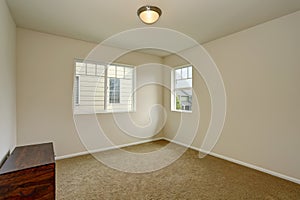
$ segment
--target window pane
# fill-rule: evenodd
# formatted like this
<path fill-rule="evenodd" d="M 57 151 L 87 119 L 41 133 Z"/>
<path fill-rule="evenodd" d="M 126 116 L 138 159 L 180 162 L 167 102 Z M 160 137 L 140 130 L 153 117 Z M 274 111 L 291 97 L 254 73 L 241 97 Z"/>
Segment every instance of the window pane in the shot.
<path fill-rule="evenodd" d="M 179 110 L 186 110 L 191 111 L 192 109 L 192 90 L 190 89 L 183 89 L 181 90 L 177 90 L 175 91 L 176 99 L 176 109 Z"/>
<path fill-rule="evenodd" d="M 74 63 L 76 64 L 76 73 L 77 75 L 86 74 L 86 64 L 84 63 L 78 62 Z"/>
<path fill-rule="evenodd" d="M 97 65 L 96 71 L 97 71 L 96 75 L 99 76 L 105 76 L 105 66 L 103 65 Z"/>
<path fill-rule="evenodd" d="M 189 68 L 186 67 L 184 68 L 182 68 L 182 79 L 187 79 L 188 75 L 188 70 L 187 69 Z"/>
<path fill-rule="evenodd" d="M 96 65 L 94 64 L 87 64 L 87 75 L 96 75 Z"/>
<path fill-rule="evenodd" d="M 192 67 L 188 67 L 188 78 L 192 78 Z"/>
<path fill-rule="evenodd" d="M 116 67 L 111 65 L 109 66 L 108 67 L 108 77 L 116 77 Z"/>
<path fill-rule="evenodd" d="M 120 79 L 116 78 L 110 78 L 109 81 L 109 103 L 120 103 Z"/>
<path fill-rule="evenodd" d="M 176 69 L 175 72 L 175 79 L 177 80 L 178 79 L 182 79 L 181 73 L 181 69 Z"/>
<path fill-rule="evenodd" d="M 124 67 L 118 66 L 117 67 L 117 78 L 124 78 Z"/>
<path fill-rule="evenodd" d="M 74 85 L 75 89 L 74 87 L 75 95 L 75 104 L 78 105 L 80 100 L 79 99 L 80 91 L 79 76 L 76 76 L 75 79 L 75 84 Z"/>
<path fill-rule="evenodd" d="M 125 67 L 125 78 L 128 79 L 132 79 L 133 77 L 133 68 Z"/>
<path fill-rule="evenodd" d="M 175 94 L 176 95 L 172 95 L 172 100 L 174 103 L 172 109 L 178 110 L 182 110 L 191 111 L 192 109 L 192 66 L 187 66 L 185 67 L 178 68 L 174 70 L 175 75 L 174 73 L 175 80 L 173 80 L 175 84 L 173 90 Z"/>

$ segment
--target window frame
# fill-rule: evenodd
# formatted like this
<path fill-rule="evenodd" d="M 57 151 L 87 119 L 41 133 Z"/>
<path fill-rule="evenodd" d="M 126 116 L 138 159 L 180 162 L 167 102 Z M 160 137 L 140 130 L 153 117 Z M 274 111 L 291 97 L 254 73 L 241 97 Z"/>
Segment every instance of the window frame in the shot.
<path fill-rule="evenodd" d="M 105 66 L 103 77 L 104 77 L 104 97 L 103 104 L 104 102 L 103 110 L 99 110 L 97 111 L 93 109 L 91 110 L 93 111 L 84 111 L 79 109 L 75 111 L 75 107 L 80 106 L 80 88 L 79 91 L 79 97 L 78 95 L 79 100 L 79 104 L 75 104 L 74 95 L 75 93 L 73 93 L 73 114 L 79 115 L 84 114 L 91 114 L 122 113 L 129 113 L 136 112 L 136 95 L 135 91 L 136 87 L 136 66 L 127 64 L 119 63 L 106 63 L 88 60 L 82 59 L 74 59 L 75 79 L 78 75 L 79 85 L 80 87 L 80 78 L 81 74 L 76 74 L 76 63 L 79 62 L 88 64 L 103 65 Z M 107 110 L 107 107 L 109 103 L 109 96 L 108 92 L 109 88 L 109 79 L 112 78 L 108 76 L 108 67 L 112 65 L 122 67 L 132 68 L 132 95 L 131 99 L 132 101 L 131 106 L 132 110 Z M 86 67 L 85 75 L 87 75 L 87 69 Z M 74 84 L 73 87 L 73 91 L 75 92 L 74 89 Z M 97 74 L 97 71 L 94 73 Z M 118 77 L 113 77 L 116 78 Z M 121 97 L 121 92 L 120 95 Z"/>
<path fill-rule="evenodd" d="M 187 70 L 187 78 L 181 78 L 186 80 L 191 79 L 192 81 L 192 85 L 191 87 L 179 88 L 182 89 L 191 89 L 192 93 L 192 98 L 194 94 L 193 89 L 193 66 L 190 64 L 186 64 L 184 65 L 173 67 L 173 69 L 171 71 L 171 111 L 173 112 L 188 113 L 192 113 L 192 110 L 185 110 L 179 109 L 181 110 L 176 109 L 176 92 L 174 91 L 179 90 L 176 87 L 176 70 L 179 69 L 190 67 L 191 67 L 192 71 L 192 75 L 190 79 L 189 77 L 189 73 Z M 191 105 L 192 107 L 193 103 L 193 101 Z"/>

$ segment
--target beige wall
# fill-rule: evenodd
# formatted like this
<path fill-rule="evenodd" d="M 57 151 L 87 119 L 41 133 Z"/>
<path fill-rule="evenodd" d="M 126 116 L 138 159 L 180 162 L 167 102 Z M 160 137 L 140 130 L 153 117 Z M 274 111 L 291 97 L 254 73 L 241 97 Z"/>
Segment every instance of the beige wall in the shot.
<path fill-rule="evenodd" d="M 0 61 L 1 59 L 0 68 L 0 162 L 8 151 L 13 149 L 16 144 L 16 80 L 15 76 L 16 70 L 15 57 L 16 35 L 16 26 L 10 14 L 7 6 L 5 0 L 1 0 L 0 3 Z"/>
<path fill-rule="evenodd" d="M 300 179 L 300 158 L 299 154 L 300 140 L 300 77 L 300 11 L 295 13 L 288 15 L 229 36 L 203 45 L 211 55 L 218 66 L 224 79 L 228 100 L 228 109 L 225 127 L 220 139 L 215 148 L 214 152 L 224 155 L 296 178 Z"/>
<path fill-rule="evenodd" d="M 61 156 L 85 151 L 76 131 L 73 119 L 72 108 L 72 94 L 74 67 L 74 58 L 85 58 L 90 51 L 97 45 L 95 44 L 37 32 L 24 29 L 18 28 L 17 33 L 17 104 L 18 113 L 17 118 L 18 133 L 17 142 L 20 145 L 51 141 L 54 141 L 56 155 Z M 98 118 L 109 138 L 116 144 L 124 144 L 141 140 L 123 133 L 117 126 L 111 114 L 99 114 Z M 162 96 L 156 95 L 162 92 L 162 88 L 150 85 L 140 89 L 137 95 L 140 102 L 137 102 L 137 112 L 132 115 L 139 119 L 144 118 L 147 114 L 141 110 L 141 102 L 145 102 L 143 107 L 152 105 L 154 103 L 162 104 Z M 122 56 L 117 62 L 125 64 L 139 65 L 150 62 L 161 63 L 161 58 L 140 53 L 136 52 Z M 96 138 L 90 138 L 92 142 L 96 142 L 95 148 L 108 147 L 108 144 L 94 139 Z M 108 46 L 107 53 L 119 50 Z M 138 71 L 138 76 L 143 78 L 143 72 Z M 87 116 L 82 116 L 82 118 L 87 118 Z M 156 77 L 155 73 L 151 76 Z"/>
<path fill-rule="evenodd" d="M 215 153 L 292 177 L 300 179 L 300 159 L 299 155 L 300 139 L 300 77 L 300 11 L 225 37 L 205 44 L 204 46 L 216 63 L 223 77 L 227 94 L 227 115 L 225 125 L 220 138 L 213 151 Z M 200 130 L 192 146 L 200 148 L 202 141 L 202 136 L 203 132 Z M 169 131 L 172 124 L 167 123 L 165 130 L 168 137 L 170 133 Z M 167 58 L 166 63 L 172 63 L 173 59 Z M 194 88 L 199 87 L 198 83 L 194 82 Z M 206 107 L 210 106 L 208 101 Z M 177 114 L 171 114 L 172 117 Z M 204 92 L 204 99 L 206 95 Z"/>
<path fill-rule="evenodd" d="M 300 104 L 299 54 L 300 50 L 299 31 L 300 11 L 290 15 L 282 17 L 229 36 L 208 43 L 204 45 L 218 66 L 223 77 L 227 94 L 227 116 L 223 132 L 213 152 L 251 164 L 296 178 L 300 179 L 300 160 L 298 155 L 300 142 L 300 125 L 299 120 Z M 85 151 L 76 133 L 72 117 L 72 94 L 73 58 L 83 58 L 96 44 L 20 29 L 17 29 L 17 72 L 18 144 L 24 144 L 50 141 L 54 141 L 57 156 Z M 168 91 L 151 85 L 140 88 L 140 97 L 156 96 L 152 99 L 147 98 L 136 104 L 142 111 L 132 117 L 136 119 L 149 119 L 145 105 L 164 104 L 168 114 L 168 118 L 164 130 L 165 135 L 170 138 L 174 137 L 174 122 L 179 121 L 180 113 L 170 112 Z M 206 87 L 201 77 L 195 74 L 194 85 L 201 111 L 200 128 L 192 146 L 200 147 L 209 122 L 210 114 L 210 102 Z M 114 124 L 112 114 L 97 115 L 100 121 L 108 122 L 103 128 L 108 132 L 114 133 L 110 137 L 115 143 L 120 144 L 137 141 L 139 140 L 125 134 Z M 124 56 L 123 61 L 136 62 L 126 64 L 139 64 L 150 62 L 162 62 L 162 60 L 156 57 L 142 58 L 141 54 Z M 179 61 L 174 58 L 164 58 L 164 63 L 171 66 L 180 65 Z M 197 113 L 182 115 L 192 123 Z M 189 132 L 190 125 L 187 122 L 185 132 Z M 161 79 L 168 80 L 167 76 Z M 154 74 L 152 78 L 157 78 Z"/>

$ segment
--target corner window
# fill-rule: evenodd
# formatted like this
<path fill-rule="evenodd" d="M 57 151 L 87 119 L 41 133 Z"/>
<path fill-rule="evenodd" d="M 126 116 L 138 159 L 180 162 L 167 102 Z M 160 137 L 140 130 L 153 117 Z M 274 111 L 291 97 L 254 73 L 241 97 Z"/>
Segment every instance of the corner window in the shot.
<path fill-rule="evenodd" d="M 171 99 L 172 103 L 171 104 L 172 108 L 170 108 L 174 111 L 184 111 L 191 112 L 192 110 L 192 66 L 185 66 L 183 67 L 179 67 L 175 68 L 172 72 L 172 92 Z"/>
<path fill-rule="evenodd" d="M 133 94 L 134 93 L 135 75 L 135 70 L 133 66 L 130 66 L 118 64 L 103 64 L 90 61 L 75 61 L 75 69 L 76 69 L 74 81 L 74 92 L 73 96 L 74 102 L 74 113 L 77 114 L 100 113 L 134 111 L 134 106 L 135 98 Z"/>

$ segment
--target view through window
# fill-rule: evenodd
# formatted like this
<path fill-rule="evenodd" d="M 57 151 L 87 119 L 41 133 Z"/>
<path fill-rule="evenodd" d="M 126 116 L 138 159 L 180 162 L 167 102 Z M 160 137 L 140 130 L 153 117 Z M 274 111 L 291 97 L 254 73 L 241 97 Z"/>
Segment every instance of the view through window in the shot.
<path fill-rule="evenodd" d="M 190 66 L 178 67 L 173 70 L 173 92 L 174 94 L 172 96 L 173 106 L 172 110 L 183 111 L 192 111 L 192 66 L 188 65 Z"/>

